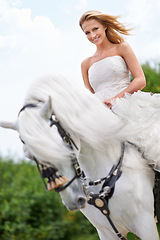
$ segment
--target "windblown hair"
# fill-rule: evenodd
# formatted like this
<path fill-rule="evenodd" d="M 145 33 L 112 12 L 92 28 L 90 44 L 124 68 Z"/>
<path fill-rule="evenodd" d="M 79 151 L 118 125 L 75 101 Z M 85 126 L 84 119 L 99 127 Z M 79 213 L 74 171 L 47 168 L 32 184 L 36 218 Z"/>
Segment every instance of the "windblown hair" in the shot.
<path fill-rule="evenodd" d="M 118 44 L 125 41 L 121 35 L 130 35 L 129 31 L 132 29 L 127 29 L 124 25 L 117 20 L 120 17 L 118 16 L 113 16 L 101 13 L 102 12 L 96 11 L 88 11 L 84 13 L 80 19 L 79 24 L 83 31 L 83 27 L 82 26 L 84 22 L 90 20 L 90 19 L 94 19 L 96 20 L 104 26 L 107 27 L 106 31 L 106 35 L 108 39 L 111 43 Z"/>

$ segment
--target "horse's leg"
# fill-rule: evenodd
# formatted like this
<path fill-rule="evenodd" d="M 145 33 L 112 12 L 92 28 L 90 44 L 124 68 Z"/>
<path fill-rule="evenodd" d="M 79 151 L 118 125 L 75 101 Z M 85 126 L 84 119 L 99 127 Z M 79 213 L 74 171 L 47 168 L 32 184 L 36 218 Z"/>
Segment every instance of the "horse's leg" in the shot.
<path fill-rule="evenodd" d="M 134 227 L 136 228 L 134 232 L 134 229 L 133 232 L 143 240 L 151 240 L 151 239 L 155 240 L 159 240 L 159 237 L 156 225 L 155 219 L 150 217 L 147 213 L 143 213 L 143 215 L 140 215 L 139 218 L 135 219 L 134 220 L 136 226 Z"/>
<path fill-rule="evenodd" d="M 96 208 L 93 206 L 87 204 L 86 208 L 82 209 L 81 210 L 81 211 L 88 219 L 91 223 L 96 229 L 98 233 L 100 240 L 119 240 L 119 237 L 118 239 L 115 233 L 114 233 L 112 228 L 108 222 L 107 218 Z"/>
<path fill-rule="evenodd" d="M 116 235 L 116 234 L 105 228 L 103 229 L 99 229 L 101 230 L 97 229 L 98 234 L 100 238 L 100 240 L 119 240 L 119 239 Z"/>

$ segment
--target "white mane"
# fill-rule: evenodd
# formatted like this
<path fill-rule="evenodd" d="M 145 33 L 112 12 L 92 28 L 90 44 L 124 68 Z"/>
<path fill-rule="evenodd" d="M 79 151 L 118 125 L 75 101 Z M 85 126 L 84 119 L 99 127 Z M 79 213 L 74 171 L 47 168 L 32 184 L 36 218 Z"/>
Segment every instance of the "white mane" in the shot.
<path fill-rule="evenodd" d="M 74 138 L 73 133 L 80 139 L 89 143 L 92 147 L 104 149 L 110 142 L 121 140 L 125 135 L 121 133 L 124 127 L 124 122 L 122 121 L 115 115 L 91 93 L 86 89 L 69 81 L 58 75 L 54 76 L 46 76 L 39 79 L 34 82 L 29 89 L 25 99 L 24 104 L 37 104 L 39 108 L 26 108 L 19 116 L 18 123 L 20 136 L 24 142 L 28 144 L 27 148 L 33 151 L 34 148 L 39 149 L 39 156 L 36 157 L 42 161 L 47 157 L 49 160 L 54 153 L 54 158 L 60 159 L 69 157 L 69 152 L 58 133 L 55 127 L 50 128 L 48 121 L 46 121 L 40 116 L 40 112 L 45 102 L 51 97 L 53 112 L 60 121 L 63 127 L 72 134 L 73 139 Z M 53 142 L 55 146 L 52 154 L 53 144 Z M 38 145 L 34 145 L 35 141 Z M 35 139 L 32 139 L 34 135 Z M 51 142 L 51 146 L 49 146 Z"/>
<path fill-rule="evenodd" d="M 36 103 L 39 101 L 46 102 L 51 95 L 53 111 L 56 113 L 57 118 L 61 121 L 64 126 L 77 133 L 81 138 L 86 138 L 87 142 L 102 142 L 101 138 L 102 139 L 111 141 L 116 139 L 119 135 L 120 128 L 124 127 L 124 123 L 115 115 L 98 99 L 85 88 L 70 81 L 58 75 L 54 76 L 50 76 L 44 77 L 35 82 L 31 87 L 28 92 L 27 96 L 25 100 L 25 104 L 30 103 Z M 125 136 L 122 134 L 122 131 L 120 135 Z"/>

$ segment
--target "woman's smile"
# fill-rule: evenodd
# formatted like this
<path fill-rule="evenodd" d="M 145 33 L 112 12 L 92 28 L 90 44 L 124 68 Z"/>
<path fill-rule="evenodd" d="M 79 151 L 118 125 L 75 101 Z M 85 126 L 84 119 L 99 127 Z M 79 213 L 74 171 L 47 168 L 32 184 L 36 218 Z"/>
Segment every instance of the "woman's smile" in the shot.
<path fill-rule="evenodd" d="M 106 38 L 106 36 L 105 32 L 106 28 L 100 23 L 96 20 L 95 19 L 91 19 L 87 21 L 86 21 L 82 24 L 82 28 L 85 33 L 87 37 L 90 42 L 95 43 L 95 44 L 100 42 L 100 40 L 99 42 L 100 38 L 102 43 Z"/>
<path fill-rule="evenodd" d="M 99 37 L 94 38 L 92 41 L 95 43 L 100 39 L 100 35 Z"/>

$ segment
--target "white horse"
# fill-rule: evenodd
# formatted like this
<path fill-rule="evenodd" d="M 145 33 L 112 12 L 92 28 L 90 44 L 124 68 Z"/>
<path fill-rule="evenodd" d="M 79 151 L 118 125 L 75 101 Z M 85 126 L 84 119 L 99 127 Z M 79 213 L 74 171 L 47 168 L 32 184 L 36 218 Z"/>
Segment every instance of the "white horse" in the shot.
<path fill-rule="evenodd" d="M 121 146 L 122 142 L 126 141 L 122 167 L 122 174 L 116 183 L 113 195 L 109 201 L 108 205 L 110 212 L 110 217 L 116 227 L 125 238 L 129 231 L 134 233 L 143 240 L 158 240 L 159 238 L 154 217 L 154 198 L 153 194 L 154 180 L 154 172 L 148 165 L 146 159 L 142 157 L 142 153 L 134 146 L 126 142 L 134 140 L 134 136 L 137 132 L 131 130 L 125 121 L 121 119 L 103 104 L 96 97 L 83 87 L 77 85 L 67 80 L 60 76 L 47 76 L 38 80 L 32 84 L 27 94 L 24 105 L 30 104 L 21 111 L 15 123 L 5 122 L 0 122 L 1 127 L 11 128 L 17 130 L 21 139 L 24 144 L 24 150 L 26 157 L 37 159 L 41 163 L 47 164 L 56 167 L 62 175 L 66 177 L 70 180 L 74 175 L 74 170 L 71 161 L 71 154 L 74 152 L 82 169 L 87 177 L 94 180 L 107 176 L 113 165 L 117 163 L 121 155 Z M 82 186 L 82 182 L 77 178 L 66 188 L 60 192 L 61 197 L 64 204 L 69 210 L 81 210 L 82 212 L 96 228 L 101 240 L 114 240 L 119 239 L 113 230 L 106 217 L 100 210 L 87 203 L 87 199 Z M 70 136 L 78 147 L 78 150 L 73 146 L 73 150 L 69 148 L 58 132 L 56 126 L 50 127 L 51 118 L 55 115 L 61 125 Z M 88 188 L 94 193 L 99 193 L 102 184 Z"/>

